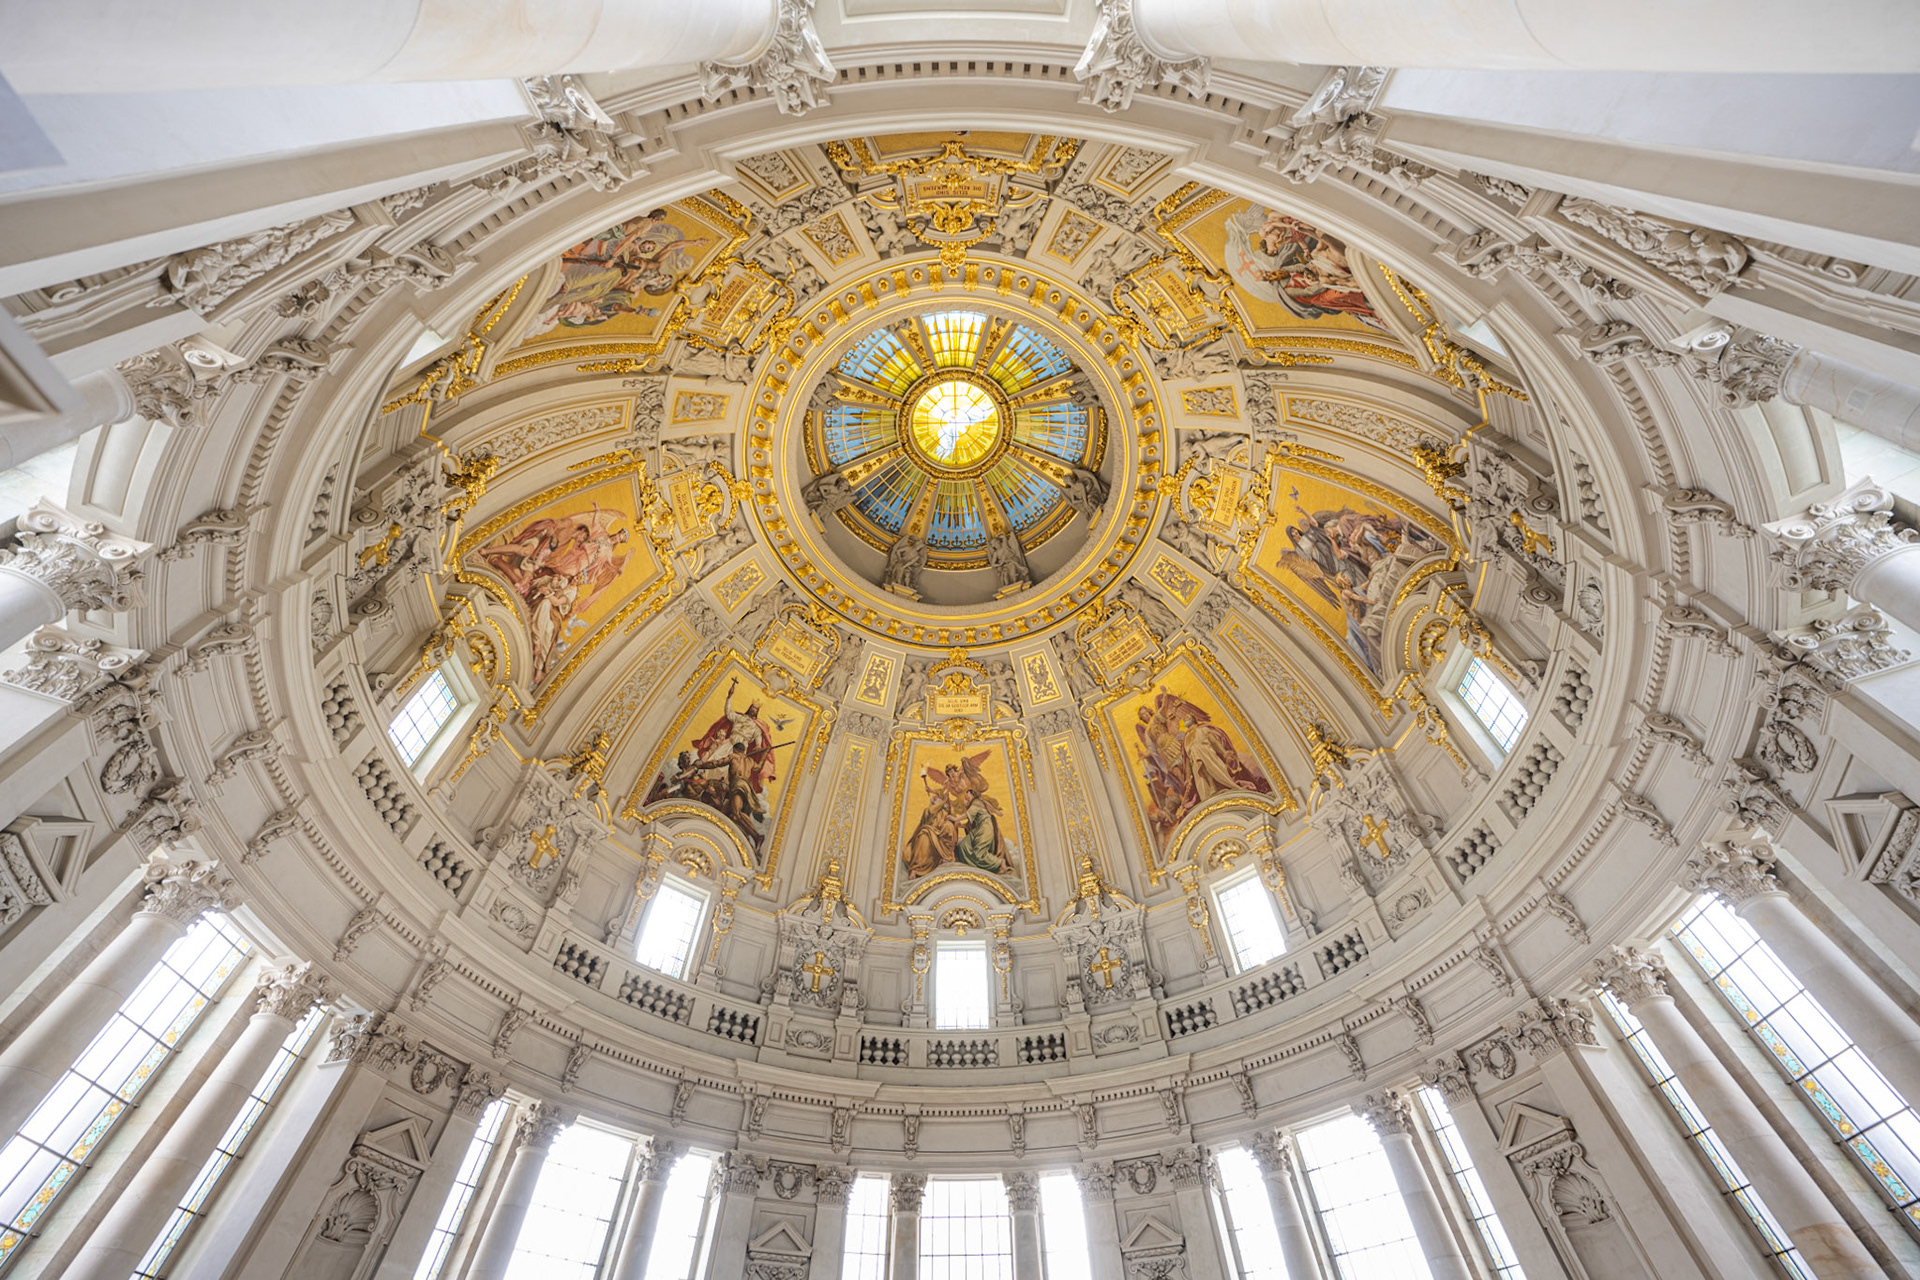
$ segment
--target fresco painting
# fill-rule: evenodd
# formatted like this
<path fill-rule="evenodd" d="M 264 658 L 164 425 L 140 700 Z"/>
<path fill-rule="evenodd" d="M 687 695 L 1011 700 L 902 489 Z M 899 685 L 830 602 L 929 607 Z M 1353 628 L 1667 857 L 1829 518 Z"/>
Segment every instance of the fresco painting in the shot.
<path fill-rule="evenodd" d="M 948 743 L 914 740 L 906 756 L 904 785 L 900 788 L 895 830 L 900 834 L 897 877 L 904 891 L 927 879 L 958 872 L 989 876 L 1001 883 L 1012 900 L 1028 897 L 1021 817 L 1025 809 L 1016 795 L 1014 772 L 1006 744 L 995 741 Z"/>
<path fill-rule="evenodd" d="M 677 301 L 683 283 L 727 242 L 728 233 L 710 226 L 675 204 L 609 227 L 566 249 L 560 257 L 560 272 L 524 334 L 522 346 L 592 338 L 645 338 L 655 334 Z"/>
<path fill-rule="evenodd" d="M 1308 327 L 1381 335 L 1390 332 L 1366 295 L 1346 243 L 1295 217 L 1245 200 L 1225 201 L 1179 229 L 1176 235 L 1208 262 L 1227 273 L 1236 286 L 1231 294 L 1250 328 L 1256 334 Z"/>
<path fill-rule="evenodd" d="M 1158 852 L 1164 853 L 1178 827 L 1190 814 L 1221 794 L 1243 792 L 1270 798 L 1278 797 L 1274 782 L 1223 700 L 1184 657 L 1168 665 L 1145 689 L 1117 700 L 1105 708 L 1113 738 L 1120 745 L 1128 783 Z"/>

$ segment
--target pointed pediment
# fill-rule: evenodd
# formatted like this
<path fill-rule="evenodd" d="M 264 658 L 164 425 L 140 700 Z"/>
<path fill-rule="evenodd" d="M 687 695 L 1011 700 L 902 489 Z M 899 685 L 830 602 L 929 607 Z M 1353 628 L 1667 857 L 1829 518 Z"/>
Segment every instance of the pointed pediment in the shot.
<path fill-rule="evenodd" d="M 1184 1236 L 1157 1215 L 1149 1214 L 1134 1226 L 1123 1242 L 1122 1247 L 1124 1253 L 1144 1252 L 1184 1246 Z"/>
<path fill-rule="evenodd" d="M 366 1147 L 423 1169 L 430 1163 L 430 1156 L 426 1141 L 427 1123 L 416 1117 L 390 1124 L 363 1134 L 356 1145 Z"/>
<path fill-rule="evenodd" d="M 1573 1129 L 1567 1118 L 1523 1103 L 1514 1103 L 1508 1109 L 1500 1134 L 1500 1147 L 1503 1155 L 1509 1155 L 1551 1140 L 1564 1140 L 1573 1137 Z"/>
<path fill-rule="evenodd" d="M 1893 836 L 1900 817 L 1913 806 L 1899 791 L 1880 794 L 1844 796 L 1828 800 L 1825 805 L 1835 843 L 1849 875 L 1863 876 Z"/>
<path fill-rule="evenodd" d="M 751 1255 L 762 1255 L 771 1254 L 798 1257 L 806 1257 L 811 1255 L 811 1245 L 798 1234 L 790 1222 L 778 1221 L 748 1243 L 748 1250 Z"/>

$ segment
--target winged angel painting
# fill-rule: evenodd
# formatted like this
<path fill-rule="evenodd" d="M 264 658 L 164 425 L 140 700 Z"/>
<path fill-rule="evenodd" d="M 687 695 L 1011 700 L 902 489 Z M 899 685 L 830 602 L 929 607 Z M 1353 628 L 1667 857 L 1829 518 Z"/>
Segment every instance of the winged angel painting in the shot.
<path fill-rule="evenodd" d="M 524 609 L 529 639 L 531 685 L 542 683 L 570 644 L 593 627 L 599 615 L 595 608 L 622 577 L 631 557 L 632 515 L 594 500 L 626 495 L 616 489 L 589 497 L 580 510 L 565 502 L 476 550 L 474 556 L 505 581 Z"/>

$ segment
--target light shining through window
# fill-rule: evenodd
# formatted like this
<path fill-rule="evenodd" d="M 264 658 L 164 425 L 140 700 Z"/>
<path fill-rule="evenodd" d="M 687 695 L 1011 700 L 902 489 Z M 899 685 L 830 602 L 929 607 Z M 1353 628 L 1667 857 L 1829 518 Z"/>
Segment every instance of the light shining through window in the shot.
<path fill-rule="evenodd" d="M 937 1030 L 985 1030 L 990 1024 L 991 1000 L 987 952 L 983 942 L 942 941 L 936 944 L 934 964 L 934 1023 Z"/>
<path fill-rule="evenodd" d="M 1796 1280 L 1814 1280 L 1812 1273 L 1714 1131 L 1698 1111 L 1688 1091 L 1645 1032 L 1638 1018 L 1609 991 L 1601 992 L 1600 1002 L 1617 1026 L 1654 1087 L 1676 1117 L 1687 1140 L 1703 1158 L 1710 1171 L 1759 1238 L 1762 1254 Z"/>
<path fill-rule="evenodd" d="M 714 1170 L 714 1158 L 708 1155 L 691 1153 L 682 1156 L 675 1162 L 664 1190 L 658 1224 L 644 1275 L 646 1280 L 689 1280 L 693 1274 L 708 1210 Z"/>
<path fill-rule="evenodd" d="M 1915 1225 L 1920 1227 L 1920 1119 L 1747 923 L 1716 898 L 1704 896 L 1672 927 L 1673 936 L 1763 1047 L 1890 1202 Z"/>
<path fill-rule="evenodd" d="M 507 1272 L 507 1280 L 594 1280 L 600 1268 L 610 1226 L 633 1151 L 632 1142 L 604 1130 L 576 1122 L 555 1137 L 541 1169 Z"/>
<path fill-rule="evenodd" d="M 389 735 L 400 752 L 405 765 L 410 768 L 419 760 L 441 730 L 452 717 L 457 705 L 452 689 L 442 671 L 435 669 L 421 684 L 402 706 L 390 724 Z"/>
<path fill-rule="evenodd" d="M 635 957 L 640 964 L 677 979 L 685 977 L 692 954 L 697 928 L 703 914 L 705 897 L 666 879 L 657 890 L 647 910 L 637 941 Z"/>
<path fill-rule="evenodd" d="M 455 1182 L 437 1218 L 423 1257 L 415 1273 L 414 1280 L 436 1280 L 443 1270 L 449 1253 L 460 1235 L 468 1212 L 498 1140 L 500 1130 L 511 1107 L 505 1099 L 497 1099 L 486 1107 L 456 1175 Z"/>
<path fill-rule="evenodd" d="M 889 1248 L 889 1182 L 885 1176 L 861 1175 L 855 1179 L 849 1192 L 842 1257 L 842 1280 L 886 1280 Z"/>
<path fill-rule="evenodd" d="M 324 1010 L 315 1006 L 288 1033 L 272 1061 L 182 1199 L 133 1274 L 139 1280 L 158 1280 L 167 1274 L 166 1265 L 202 1217 L 232 1164 L 243 1156 L 249 1140 L 272 1105 L 285 1081 L 300 1061 L 324 1018 Z"/>
<path fill-rule="evenodd" d="M 918 1280 L 1013 1280 L 1010 1220 L 1003 1182 L 996 1178 L 982 1179 L 933 1179 L 928 1181 L 919 1222 L 919 1255 Z"/>
<path fill-rule="evenodd" d="M 1215 896 L 1238 970 L 1243 972 L 1263 965 L 1283 954 L 1286 949 L 1285 935 L 1272 896 L 1258 875 L 1250 875 L 1218 890 Z"/>
<path fill-rule="evenodd" d="M 1295 1135 L 1308 1184 L 1341 1280 L 1431 1280 L 1431 1275 L 1380 1141 L 1365 1119 L 1348 1115 L 1304 1130 Z"/>
<path fill-rule="evenodd" d="M 1077 1179 L 1072 1173 L 1061 1171 L 1044 1174 L 1039 1178 L 1041 1224 L 1047 1280 L 1092 1280 L 1083 1197 Z"/>
<path fill-rule="evenodd" d="M 1496 1280 L 1525 1280 L 1525 1274 L 1462 1139 L 1441 1090 L 1430 1086 L 1418 1090 L 1427 1119 L 1476 1228 L 1494 1264 Z"/>
<path fill-rule="evenodd" d="M 33 1229 L 88 1167 L 96 1150 L 135 1103 L 189 1030 L 220 993 L 251 948 L 224 916 L 209 913 L 170 946 L 161 959 L 0 1152 L 0 1270 L 4 1268 L 30 1239 Z"/>
<path fill-rule="evenodd" d="M 1476 656 L 1470 660 L 1457 690 L 1458 695 L 1496 743 L 1503 755 L 1511 751 L 1527 722 L 1528 714 L 1523 703 L 1483 659 Z"/>
<path fill-rule="evenodd" d="M 1238 1263 L 1240 1280 L 1288 1280 L 1264 1176 L 1251 1153 L 1242 1147 L 1222 1150 L 1217 1157 L 1234 1255 Z"/>

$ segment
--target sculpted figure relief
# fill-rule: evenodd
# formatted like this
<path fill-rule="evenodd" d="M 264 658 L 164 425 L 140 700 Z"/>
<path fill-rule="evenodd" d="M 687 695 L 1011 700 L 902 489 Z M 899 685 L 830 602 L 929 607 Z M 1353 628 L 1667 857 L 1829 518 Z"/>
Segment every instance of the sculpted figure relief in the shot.
<path fill-rule="evenodd" d="M 926 565 L 928 549 L 925 539 L 910 532 L 902 535 L 893 545 L 889 552 L 881 584 L 884 588 L 901 592 L 917 597 L 922 575 Z"/>

